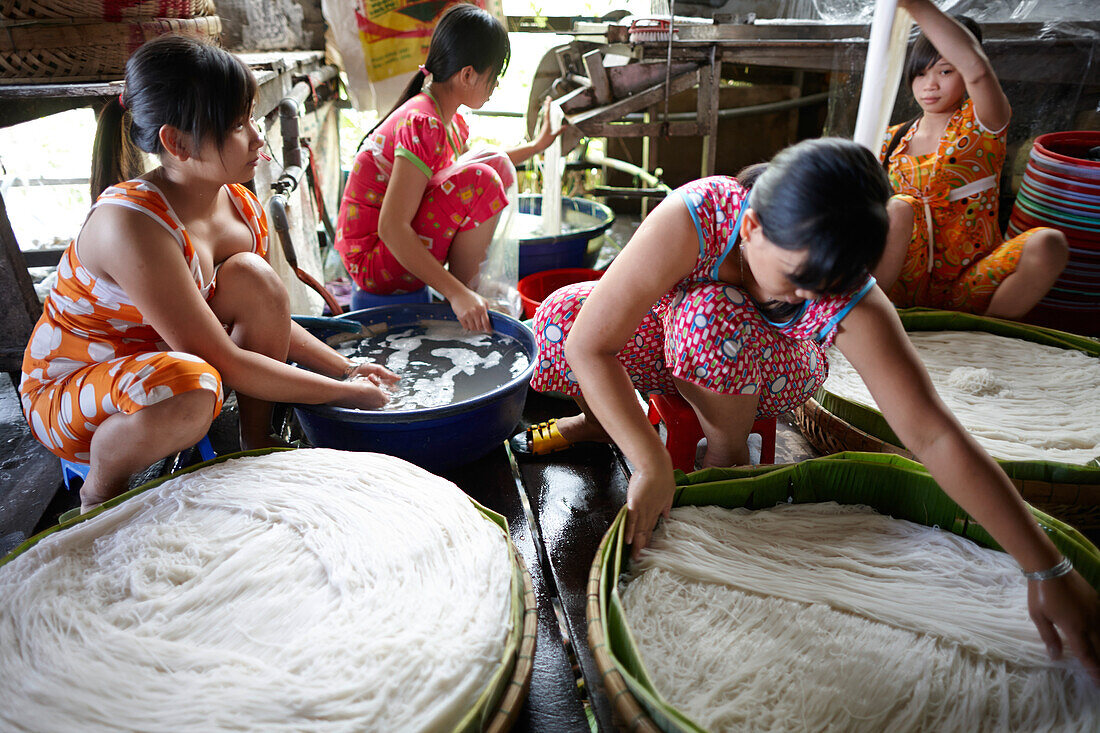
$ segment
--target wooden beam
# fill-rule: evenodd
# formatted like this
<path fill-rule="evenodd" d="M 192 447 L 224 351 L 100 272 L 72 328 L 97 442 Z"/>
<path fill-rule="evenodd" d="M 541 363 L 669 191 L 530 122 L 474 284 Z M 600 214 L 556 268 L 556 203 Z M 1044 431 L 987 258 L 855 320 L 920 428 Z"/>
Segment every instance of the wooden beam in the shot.
<path fill-rule="evenodd" d="M 660 123 L 662 122 L 638 123 L 587 123 L 578 128 L 588 137 L 629 137 L 672 136 L 698 136 L 706 134 L 705 127 L 697 122 L 681 122 Z"/>
<path fill-rule="evenodd" d="M 629 113 L 640 110 L 664 99 L 666 84 L 662 82 L 632 96 L 605 106 L 592 109 L 567 117 L 568 121 L 582 129 L 585 123 L 607 122 L 618 119 Z M 669 97 L 695 86 L 698 75 L 695 70 L 671 79 L 667 93 Z"/>
<path fill-rule="evenodd" d="M 588 78 L 595 93 L 597 104 L 602 105 L 610 104 L 612 97 L 609 80 L 602 62 L 602 52 L 597 49 L 587 53 L 582 56 Z"/>

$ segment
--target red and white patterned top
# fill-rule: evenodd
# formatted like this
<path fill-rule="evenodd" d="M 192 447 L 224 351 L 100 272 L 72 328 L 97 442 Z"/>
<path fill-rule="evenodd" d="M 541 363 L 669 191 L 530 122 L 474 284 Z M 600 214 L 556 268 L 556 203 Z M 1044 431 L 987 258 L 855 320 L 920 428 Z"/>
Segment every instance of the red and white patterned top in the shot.
<path fill-rule="evenodd" d="M 697 284 L 719 281 L 718 269 L 737 243 L 743 211 L 747 208 L 748 192 L 735 178 L 726 176 L 713 176 L 693 181 L 675 191 L 686 203 L 695 225 L 699 240 L 699 257 L 694 269 L 658 301 L 653 310 L 660 315 L 670 309 L 676 296 Z M 868 275 L 866 282 L 851 293 L 824 297 L 803 303 L 801 308 L 789 321 L 778 323 L 765 319 L 773 327 L 788 337 L 804 340 L 814 340 L 827 347 L 833 343 L 840 322 L 854 306 L 874 285 L 874 278 Z"/>

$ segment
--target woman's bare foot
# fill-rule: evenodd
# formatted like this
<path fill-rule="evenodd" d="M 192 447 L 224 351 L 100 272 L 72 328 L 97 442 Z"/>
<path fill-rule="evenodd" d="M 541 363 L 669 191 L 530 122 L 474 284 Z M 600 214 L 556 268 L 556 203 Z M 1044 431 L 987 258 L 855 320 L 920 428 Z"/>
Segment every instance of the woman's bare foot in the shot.
<path fill-rule="evenodd" d="M 581 414 L 557 419 L 557 427 L 563 437 L 572 443 L 583 442 L 603 442 L 608 443 L 612 442 L 609 436 L 601 425 L 589 419 L 585 414 Z"/>
<path fill-rule="evenodd" d="M 81 487 L 79 494 L 81 503 L 80 508 L 80 514 L 85 514 L 93 510 L 110 499 L 115 495 L 105 495 L 95 491 L 87 489 L 85 485 Z"/>
<path fill-rule="evenodd" d="M 241 447 L 241 451 L 246 451 L 273 448 L 285 448 L 294 447 L 289 443 L 276 435 L 270 434 L 266 434 L 251 439 L 247 439 L 242 435 L 240 439 Z"/>

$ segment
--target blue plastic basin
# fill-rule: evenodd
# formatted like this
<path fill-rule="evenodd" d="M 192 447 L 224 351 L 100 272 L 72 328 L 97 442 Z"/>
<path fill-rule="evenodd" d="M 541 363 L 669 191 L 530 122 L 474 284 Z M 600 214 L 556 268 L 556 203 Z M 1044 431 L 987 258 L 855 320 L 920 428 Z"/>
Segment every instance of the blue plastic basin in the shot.
<path fill-rule="evenodd" d="M 351 310 L 356 311 L 368 308 L 409 303 L 431 303 L 431 296 L 427 287 L 411 292 L 398 294 L 380 295 L 362 290 L 358 287 L 354 287 L 351 300 Z"/>
<path fill-rule="evenodd" d="M 319 405 L 294 405 L 297 418 L 309 442 L 316 447 L 385 453 L 402 458 L 432 471 L 445 470 L 480 458 L 509 437 L 519 422 L 525 402 L 528 384 L 535 368 L 536 348 L 532 331 L 519 321 L 495 312 L 489 313 L 495 332 L 518 339 L 531 362 L 525 371 L 497 389 L 475 398 L 433 408 L 397 411 L 365 410 Z M 448 303 L 391 305 L 351 312 L 336 319 L 356 321 L 367 326 L 386 324 L 390 329 L 414 326 L 425 320 L 457 320 Z"/>
<path fill-rule="evenodd" d="M 614 214 L 607 206 L 591 200 L 574 197 L 562 197 L 562 221 L 582 219 L 593 222 L 590 226 L 552 236 L 527 237 L 520 239 L 519 252 L 519 278 L 538 272 L 553 269 L 584 267 L 590 265 L 584 261 L 590 241 L 602 235 L 614 222 Z M 535 194 L 521 194 L 517 206 L 519 213 L 541 215 L 542 196 Z"/>

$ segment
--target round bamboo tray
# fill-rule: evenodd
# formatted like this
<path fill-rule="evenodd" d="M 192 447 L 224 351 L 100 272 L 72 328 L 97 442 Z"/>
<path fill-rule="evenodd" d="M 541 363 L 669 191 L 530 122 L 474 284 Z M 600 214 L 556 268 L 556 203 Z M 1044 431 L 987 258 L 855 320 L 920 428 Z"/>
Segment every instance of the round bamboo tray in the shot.
<path fill-rule="evenodd" d="M 879 411 L 819 389 L 812 399 L 793 412 L 801 432 L 816 450 L 826 454 L 844 451 L 867 451 L 892 453 L 915 459 L 902 445 Z M 999 461 L 1025 499 L 1086 529 L 1100 529 L 1100 467 L 1041 461 Z M 977 330 L 1082 352 L 1100 358 L 1100 342 L 1056 330 L 960 313 L 914 308 L 900 311 L 899 315 L 907 331 L 950 330 Z"/>
<path fill-rule="evenodd" d="M 499 526 L 507 539 L 508 551 L 513 563 L 511 627 L 499 667 L 477 700 L 454 729 L 452 733 L 473 733 L 480 730 L 489 733 L 505 733 L 515 723 L 528 693 L 533 668 L 538 618 L 537 602 L 530 573 L 510 538 L 506 518 L 470 499 L 476 508 L 490 521 Z M 289 448 L 271 448 L 227 454 L 146 483 L 102 504 L 87 514 L 77 515 L 28 539 L 0 559 L 0 567 L 53 533 L 63 531 L 123 502 L 136 495 L 154 488 L 168 480 L 210 465 L 245 456 L 255 456 L 295 449 Z"/>
<path fill-rule="evenodd" d="M 213 0 L 129 0 L 125 3 L 114 0 L 0 0 L 0 20 L 10 21 L 73 18 L 114 22 L 122 20 L 161 18 L 190 18 L 217 14 Z"/>
<path fill-rule="evenodd" d="M 713 469 L 678 476 L 673 506 L 710 505 L 764 509 L 780 503 L 807 503 L 830 501 L 870 505 L 881 513 L 953 532 L 987 547 L 998 547 L 991 537 L 939 488 L 923 466 L 898 455 L 848 452 L 795 464 L 751 468 Z M 629 565 L 629 550 L 624 540 L 625 506 L 601 541 L 590 570 L 587 603 L 588 640 L 617 719 L 618 727 L 631 733 L 677 732 L 700 733 L 701 729 L 691 719 L 667 703 L 652 683 L 622 610 L 618 593 L 618 579 Z M 1032 507 L 1032 513 L 1051 539 L 1093 587 L 1100 590 L 1100 551 L 1072 527 Z"/>
<path fill-rule="evenodd" d="M 7 25 L 0 34 L 0 84 L 34 83 L 68 81 L 96 81 L 122 78 L 129 55 L 147 41 L 165 34 L 181 34 L 214 41 L 221 32 L 221 20 L 215 15 L 190 19 L 180 18 L 159 18 L 139 21 L 101 22 L 48 22 Z"/>
<path fill-rule="evenodd" d="M 1059 518 L 1088 533 L 1100 531 L 1100 484 L 1068 481 L 1055 481 L 1024 477 L 1016 474 L 1027 473 L 1028 463 L 1000 462 L 1024 500 L 1045 512 Z M 792 412 L 800 432 L 815 449 L 826 455 L 849 451 L 878 452 L 899 455 L 915 461 L 915 456 L 905 449 L 862 431 L 829 411 L 812 398 Z"/>

